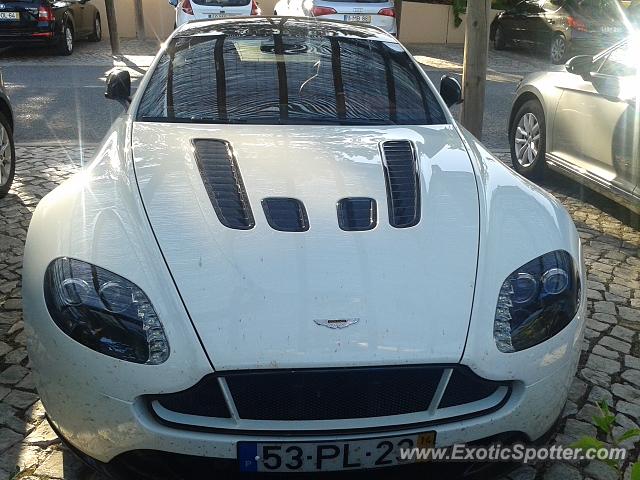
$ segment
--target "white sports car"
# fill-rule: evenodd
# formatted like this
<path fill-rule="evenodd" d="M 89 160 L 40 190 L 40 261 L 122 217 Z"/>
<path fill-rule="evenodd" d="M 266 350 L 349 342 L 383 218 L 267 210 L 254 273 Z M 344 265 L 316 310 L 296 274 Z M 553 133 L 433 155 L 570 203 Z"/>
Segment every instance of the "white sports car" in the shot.
<path fill-rule="evenodd" d="M 256 17 L 191 23 L 178 28 L 161 49 L 131 101 L 128 72 L 110 74 L 106 95 L 131 105 L 114 124 L 89 166 L 41 200 L 30 224 L 24 260 L 24 314 L 30 341 L 29 352 L 42 400 L 54 429 L 78 452 L 97 466 L 163 478 L 175 468 L 183 478 L 196 464 L 252 472 L 309 472 L 402 467 L 400 448 L 484 441 L 537 441 L 551 430 L 563 407 L 580 353 L 585 320 L 584 273 L 579 237 L 570 216 L 555 199 L 499 162 L 453 119 L 447 107 L 460 99 L 459 84 L 444 76 L 439 94 L 416 62 L 396 39 L 378 29 L 335 21 L 287 17 Z"/>

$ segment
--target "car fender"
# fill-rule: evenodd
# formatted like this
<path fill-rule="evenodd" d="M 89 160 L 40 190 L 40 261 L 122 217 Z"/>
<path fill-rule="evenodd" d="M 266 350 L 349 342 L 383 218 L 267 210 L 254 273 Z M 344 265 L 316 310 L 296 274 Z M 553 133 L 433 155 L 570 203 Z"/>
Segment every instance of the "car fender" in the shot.
<path fill-rule="evenodd" d="M 545 131 L 546 137 L 546 152 L 551 151 L 556 110 L 563 91 L 555 85 L 555 75 L 550 75 L 549 72 L 538 72 L 524 77 L 517 89 L 511 109 L 508 126 L 509 137 L 512 129 L 516 114 L 521 105 L 531 99 L 535 99 L 541 104 L 544 114 L 546 127 Z"/>
<path fill-rule="evenodd" d="M 55 413 L 74 404 L 73 392 L 58 391 L 57 380 L 71 375 L 100 392 L 129 403 L 141 394 L 180 390 L 189 387 L 213 370 L 194 330 L 156 241 L 141 201 L 130 155 L 127 118 L 123 115 L 114 124 L 91 162 L 40 201 L 31 220 L 24 251 L 23 280 L 24 316 L 29 339 L 30 358 L 37 373 L 36 383 L 43 386 L 43 402 L 55 419 Z M 144 365 L 119 360 L 93 351 L 65 335 L 52 321 L 44 300 L 44 274 L 52 260 L 65 256 L 92 263 L 128 279 L 144 291 L 154 306 L 169 341 L 170 355 L 164 363 L 157 365 Z M 57 349 L 44 348 L 52 342 L 56 343 Z"/>
<path fill-rule="evenodd" d="M 0 88 L 0 111 L 6 118 L 10 125 L 13 130 L 14 127 L 14 123 L 13 110 L 9 99 L 4 90 Z M 0 82 L 1 85 L 1 79 Z"/>
<path fill-rule="evenodd" d="M 76 32 L 76 28 L 75 21 L 73 15 L 69 9 L 64 9 L 63 14 L 58 18 L 60 18 L 59 22 L 56 22 L 56 29 L 58 33 L 62 34 L 63 32 L 64 25 L 70 24 L 73 30 L 75 36 Z"/>
<path fill-rule="evenodd" d="M 580 353 L 586 316 L 586 283 L 580 239 L 576 228 L 568 212 L 551 194 L 517 174 L 489 153 L 472 134 L 461 128 L 477 178 L 480 214 L 480 235 L 476 284 L 471 321 L 462 362 L 484 378 L 518 380 L 527 385 L 533 384 L 552 374 L 570 362 L 576 362 Z M 537 345 L 516 353 L 503 353 L 498 350 L 493 335 L 493 326 L 499 290 L 505 279 L 516 269 L 539 256 L 554 250 L 565 250 L 571 255 L 578 269 L 582 287 L 580 306 L 574 320 L 557 335 Z"/>

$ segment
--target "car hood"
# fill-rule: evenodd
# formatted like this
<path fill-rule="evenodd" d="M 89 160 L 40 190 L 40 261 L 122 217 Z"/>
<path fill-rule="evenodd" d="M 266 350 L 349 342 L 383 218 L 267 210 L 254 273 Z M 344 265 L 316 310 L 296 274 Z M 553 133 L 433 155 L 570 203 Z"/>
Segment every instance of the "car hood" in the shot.
<path fill-rule="evenodd" d="M 137 181 L 154 234 L 205 351 L 216 370 L 420 363 L 451 363 L 460 361 L 468 332 L 475 284 L 479 233 L 478 191 L 471 161 L 454 126 L 408 127 L 386 127 L 207 125 L 166 124 L 138 122 L 133 124 L 132 148 Z M 232 146 L 256 225 L 243 231 L 222 225 L 208 195 L 195 158 L 193 140 L 220 139 Z M 392 228 L 387 211 L 387 193 L 379 143 L 388 140 L 410 140 L 415 148 L 420 169 L 422 219 L 415 227 Z M 260 202 L 267 197 L 288 197 L 300 200 L 306 208 L 309 226 L 306 232 L 284 232 L 271 229 Z M 378 225 L 370 231 L 342 231 L 338 225 L 336 202 L 347 197 L 372 197 L 377 203 Z M 348 328 L 326 328 L 328 321 L 350 319 Z"/>

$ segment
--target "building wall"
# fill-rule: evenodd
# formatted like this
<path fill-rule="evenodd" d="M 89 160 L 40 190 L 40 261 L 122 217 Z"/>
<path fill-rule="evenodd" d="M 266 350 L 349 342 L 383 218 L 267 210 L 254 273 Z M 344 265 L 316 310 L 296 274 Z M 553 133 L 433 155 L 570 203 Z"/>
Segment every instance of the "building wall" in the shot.
<path fill-rule="evenodd" d="M 463 22 L 459 27 L 455 28 L 452 7 L 444 5 L 420 3 L 405 1 L 403 5 L 401 32 L 401 41 L 408 43 L 464 43 L 465 22 L 463 14 Z M 169 5 L 167 0 L 142 0 L 145 23 L 146 34 L 148 38 L 163 41 L 171 33 L 175 19 L 175 12 L 173 7 Z M 136 36 L 133 0 L 115 0 L 119 34 L 121 38 L 132 38 Z M 104 36 L 108 35 L 104 0 L 91 0 L 100 10 L 103 26 Z M 276 0 L 258 0 L 264 15 L 272 15 Z M 491 10 L 491 20 L 498 14 L 498 10 Z"/>

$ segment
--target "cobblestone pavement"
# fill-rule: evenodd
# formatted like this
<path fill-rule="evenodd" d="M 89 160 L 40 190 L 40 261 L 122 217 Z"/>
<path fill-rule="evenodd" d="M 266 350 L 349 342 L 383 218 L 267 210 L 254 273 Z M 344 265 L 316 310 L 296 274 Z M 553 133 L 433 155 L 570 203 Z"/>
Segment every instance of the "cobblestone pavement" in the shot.
<path fill-rule="evenodd" d="M 589 317 L 578 375 L 572 386 L 559 433 L 554 442 L 566 444 L 585 434 L 596 435 L 596 430 L 589 420 L 595 412 L 595 402 L 604 399 L 614 407 L 620 429 L 639 426 L 640 418 L 640 293 L 640 235 L 637 218 L 600 196 L 559 177 L 549 176 L 543 185 L 559 198 L 571 213 L 583 237 L 588 274 L 588 303 Z M 30 217 L 39 199 L 77 169 L 91 154 L 92 147 L 22 145 L 17 148 L 18 168 L 12 191 L 0 204 L 0 479 L 99 479 L 61 445 L 45 419 L 29 370 L 21 312 L 20 280 L 23 245 Z M 521 467 L 508 476 L 512 480 L 572 480 L 577 479 L 614 480 L 617 474 L 601 464 L 542 463 L 538 465 Z M 628 458 L 638 458 L 638 448 Z"/>

